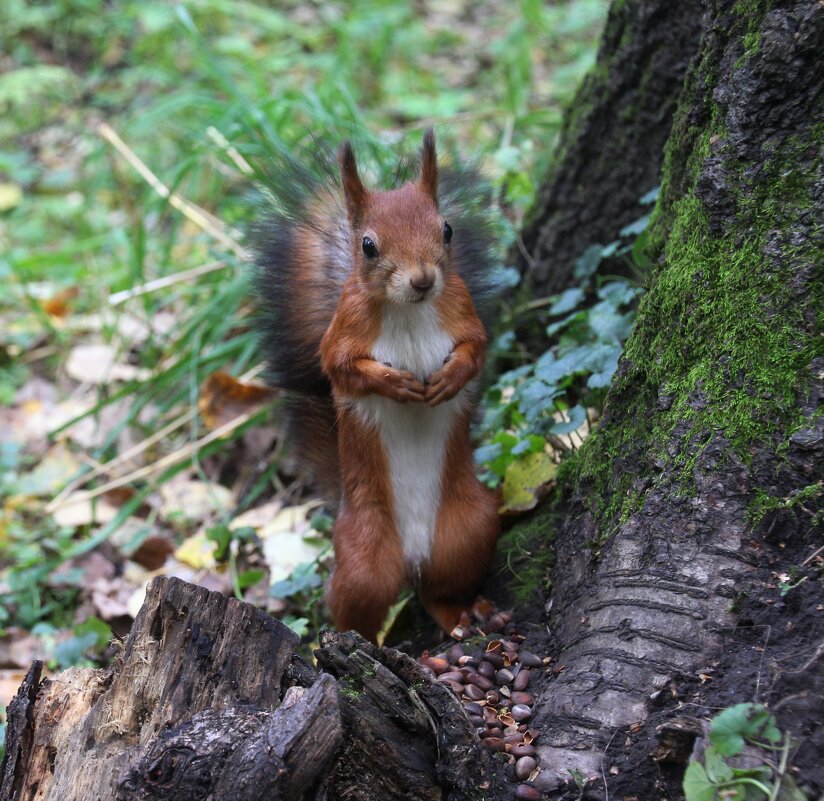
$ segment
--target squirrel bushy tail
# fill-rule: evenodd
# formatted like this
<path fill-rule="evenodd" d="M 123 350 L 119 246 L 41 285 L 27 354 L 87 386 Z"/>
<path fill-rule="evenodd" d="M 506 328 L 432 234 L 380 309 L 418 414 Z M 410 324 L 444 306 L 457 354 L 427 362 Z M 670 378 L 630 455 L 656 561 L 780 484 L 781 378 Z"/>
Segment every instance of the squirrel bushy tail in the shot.
<path fill-rule="evenodd" d="M 251 233 L 255 267 L 254 284 L 258 307 L 258 327 L 267 364 L 267 382 L 288 392 L 282 407 L 285 419 L 284 433 L 299 464 L 309 468 L 319 489 L 333 505 L 337 503 L 339 490 L 336 419 L 330 384 L 321 369 L 320 342 L 334 315 L 344 283 L 352 270 L 352 234 L 334 156 L 316 142 L 310 168 L 296 158 L 283 157 L 268 167 L 269 194 L 259 221 Z M 492 206 L 491 194 L 475 171 L 461 166 L 441 168 L 439 180 L 439 205 L 457 234 L 452 261 L 466 284 L 483 324 L 489 331 L 496 288 Z M 401 161 L 394 178 L 396 186 L 409 176 L 411 162 Z"/>

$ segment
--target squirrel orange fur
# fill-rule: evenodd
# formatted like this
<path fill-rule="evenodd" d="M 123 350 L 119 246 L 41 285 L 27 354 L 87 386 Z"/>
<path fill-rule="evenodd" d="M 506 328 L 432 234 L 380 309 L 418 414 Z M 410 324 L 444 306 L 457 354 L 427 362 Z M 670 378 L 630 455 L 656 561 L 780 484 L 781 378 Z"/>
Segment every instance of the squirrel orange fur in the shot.
<path fill-rule="evenodd" d="M 284 227 L 258 283 L 263 300 L 269 298 L 269 332 L 290 340 L 273 355 L 273 380 L 314 397 L 314 405 L 304 406 L 298 433 L 317 473 L 328 487 L 338 479 L 341 505 L 333 530 L 335 566 L 327 597 L 335 626 L 355 630 L 374 642 L 388 610 L 406 582 L 414 584 L 426 609 L 447 633 L 472 605 L 493 556 L 499 534 L 498 499 L 476 478 L 469 432 L 474 383 L 484 364 L 487 337 L 466 281 L 479 266 L 466 262 L 476 252 L 465 239 L 476 233 L 457 224 L 455 233 L 440 207 L 435 140 L 431 129 L 425 135 L 418 179 L 387 191 L 367 190 L 360 178 L 352 147 L 346 142 L 338 152 L 343 197 L 330 186 L 318 187 L 301 202 L 299 218 Z M 270 282 L 276 269 L 290 282 L 288 296 L 273 304 Z M 337 448 L 330 454 L 331 427 L 337 429 Z M 290 352 L 302 358 L 283 367 Z M 313 411 L 318 417 L 314 426 L 307 418 Z M 281 312 L 279 322 L 273 322 L 271 312 Z M 327 405 L 330 387 L 335 409 Z"/>

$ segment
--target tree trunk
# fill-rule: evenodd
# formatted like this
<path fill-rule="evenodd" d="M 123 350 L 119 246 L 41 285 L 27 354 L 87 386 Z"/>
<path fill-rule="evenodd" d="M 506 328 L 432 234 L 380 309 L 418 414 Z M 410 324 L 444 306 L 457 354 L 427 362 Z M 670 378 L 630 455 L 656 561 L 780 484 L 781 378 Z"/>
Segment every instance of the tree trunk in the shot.
<path fill-rule="evenodd" d="M 318 655 L 327 672 L 319 675 L 293 654 L 299 638 L 281 623 L 249 605 L 175 579 L 155 578 L 121 655 L 110 670 L 69 669 L 53 679 L 40 680 L 41 664 L 36 662 L 9 708 L 5 758 L 0 770 L 0 800 L 7 801 L 158 801 L 172 797 L 177 801 L 257 801 L 261 799 L 464 799 L 468 790 L 486 781 L 477 738 L 454 694 L 444 685 L 431 680 L 414 660 L 393 650 L 375 648 L 355 635 L 325 634 Z"/>
<path fill-rule="evenodd" d="M 521 270 L 528 272 L 534 294 L 540 296 L 556 293 L 574 283 L 573 266 L 588 245 L 613 241 L 619 229 L 642 215 L 639 198 L 658 184 L 662 160 L 675 106 L 689 62 L 697 50 L 703 9 L 701 0 L 628 0 L 612 4 L 595 67 L 583 82 L 567 114 L 552 165 L 539 193 L 539 199 L 522 233 L 523 249 L 516 255 Z"/>
<path fill-rule="evenodd" d="M 822 157 L 824 6 L 815 1 L 775 2 L 716 0 L 710 3 L 699 50 L 681 95 L 668 146 L 650 237 L 657 264 L 609 396 L 602 426 L 562 472 L 556 521 L 557 563 L 549 625 L 563 671 L 543 690 L 534 722 L 542 731 L 540 787 L 553 791 L 576 769 L 603 786 L 617 741 L 621 751 L 656 706 L 695 680 L 701 670 L 709 679 L 736 625 L 752 625 L 752 610 L 780 601 L 775 574 L 808 564 L 815 549 L 824 464 L 824 424 L 815 411 L 821 400 L 824 363 L 816 317 L 824 308 L 821 277 L 824 207 Z M 824 690 L 816 653 L 807 661 L 800 636 L 793 633 L 802 684 L 819 704 L 785 716 L 784 723 L 806 736 L 797 755 L 803 763 L 822 736 L 820 705 Z M 725 699 L 752 700 L 770 680 L 769 659 L 762 670 Z M 824 602 L 820 583 L 810 582 L 808 604 Z M 786 612 L 771 623 L 778 637 L 789 632 Z M 816 798 L 824 789 L 821 772 L 806 779 Z M 610 797 L 623 796 L 627 779 L 611 779 Z M 820 617 L 803 636 L 824 638 Z M 652 750 L 648 739 L 635 743 L 640 761 Z M 609 139 L 597 138 L 590 147 L 606 149 Z M 780 681 L 765 700 L 780 699 Z M 752 645 L 739 659 L 753 662 Z M 620 128 L 603 136 L 622 136 Z"/>

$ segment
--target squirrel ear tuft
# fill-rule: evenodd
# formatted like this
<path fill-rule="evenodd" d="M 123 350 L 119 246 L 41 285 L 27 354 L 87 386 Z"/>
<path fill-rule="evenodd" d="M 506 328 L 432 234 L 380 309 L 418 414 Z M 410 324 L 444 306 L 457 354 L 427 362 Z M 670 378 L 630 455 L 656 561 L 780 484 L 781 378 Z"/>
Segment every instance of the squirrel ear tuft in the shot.
<path fill-rule="evenodd" d="M 357 226 L 362 218 L 367 203 L 368 193 L 360 179 L 354 153 L 350 142 L 345 140 L 339 148 L 338 158 L 341 174 L 341 178 L 348 215 L 353 227 Z"/>
<path fill-rule="evenodd" d="M 438 187 L 438 179 L 437 158 L 435 140 L 435 136 L 433 128 L 428 128 L 424 134 L 423 142 L 420 185 L 423 190 L 431 196 L 436 206 L 438 205 L 437 189 Z"/>

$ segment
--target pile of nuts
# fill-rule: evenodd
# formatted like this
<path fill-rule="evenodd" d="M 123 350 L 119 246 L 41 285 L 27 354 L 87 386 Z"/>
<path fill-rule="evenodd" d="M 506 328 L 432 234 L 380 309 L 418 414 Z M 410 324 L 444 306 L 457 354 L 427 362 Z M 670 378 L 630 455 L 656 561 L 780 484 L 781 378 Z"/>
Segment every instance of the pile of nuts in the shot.
<path fill-rule="evenodd" d="M 515 798 L 527 801 L 540 798 L 539 791 L 529 784 L 540 773 L 534 743 L 539 733 L 529 728 L 535 699 L 528 689 L 533 672 L 548 665 L 552 661 L 520 648 L 526 637 L 516 632 L 510 612 L 499 612 L 491 616 L 480 628 L 479 634 L 501 633 L 499 639 L 493 637 L 486 642 L 485 650 L 467 654 L 464 644 L 457 643 L 444 652 L 433 656 L 425 651 L 418 662 L 432 672 L 433 677 L 450 687 L 462 704 L 485 748 L 507 755 L 509 763 L 514 765 L 515 775 L 519 783 Z"/>

